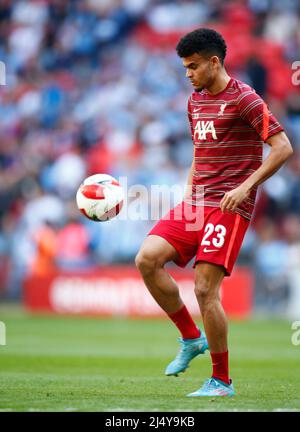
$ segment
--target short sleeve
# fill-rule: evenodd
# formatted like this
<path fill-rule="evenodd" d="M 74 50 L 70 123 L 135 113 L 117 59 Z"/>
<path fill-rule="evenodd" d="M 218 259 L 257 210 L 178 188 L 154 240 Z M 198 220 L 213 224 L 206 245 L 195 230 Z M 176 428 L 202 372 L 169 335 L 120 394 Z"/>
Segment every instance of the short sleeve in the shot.
<path fill-rule="evenodd" d="M 190 99 L 189 97 L 188 101 L 187 110 L 188 114 L 188 118 L 190 126 L 190 128 L 192 136 L 192 138 L 194 134 L 192 120 L 192 109 Z"/>
<path fill-rule="evenodd" d="M 274 116 L 269 109 L 267 105 L 259 95 L 253 91 L 248 91 L 241 94 L 238 100 L 238 107 L 241 118 L 245 121 L 259 134 L 263 141 L 265 141 L 270 137 L 274 135 L 279 132 L 284 130 L 283 128 Z"/>

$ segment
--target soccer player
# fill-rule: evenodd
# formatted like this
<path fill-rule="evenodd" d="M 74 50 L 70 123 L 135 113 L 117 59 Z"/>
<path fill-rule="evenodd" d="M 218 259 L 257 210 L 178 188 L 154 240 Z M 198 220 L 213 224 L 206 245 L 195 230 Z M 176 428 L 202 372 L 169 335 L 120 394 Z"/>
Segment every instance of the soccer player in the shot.
<path fill-rule="evenodd" d="M 212 362 L 212 376 L 204 382 L 203 386 L 187 396 L 233 396 L 234 391 L 228 365 L 227 320 L 220 299 L 219 289 L 224 277 L 230 276 L 253 212 L 257 187 L 277 171 L 293 152 L 291 145 L 281 126 L 269 110 L 266 104 L 250 86 L 228 75 L 224 66 L 226 44 L 222 36 L 212 29 L 200 28 L 185 35 L 179 42 L 176 48 L 194 90 L 188 101 L 188 114 L 194 147 L 194 156 L 188 178 L 188 186 L 183 201 L 158 222 L 146 237 L 136 258 L 136 264 L 150 293 L 178 328 L 181 334 L 180 342 L 181 348 L 173 361 L 167 366 L 165 374 L 169 376 L 184 372 L 193 358 L 209 349 Z M 163 266 L 173 260 L 179 267 L 184 267 L 195 256 L 195 293 L 200 309 L 205 332 L 198 328 L 182 300 L 176 283 Z M 203 217 L 203 226 L 198 229 L 188 229 L 190 220 L 186 215 L 185 208 L 191 208 L 196 215 L 201 209 Z M 269 143 L 271 149 L 267 158 L 262 162 L 263 142 Z"/>

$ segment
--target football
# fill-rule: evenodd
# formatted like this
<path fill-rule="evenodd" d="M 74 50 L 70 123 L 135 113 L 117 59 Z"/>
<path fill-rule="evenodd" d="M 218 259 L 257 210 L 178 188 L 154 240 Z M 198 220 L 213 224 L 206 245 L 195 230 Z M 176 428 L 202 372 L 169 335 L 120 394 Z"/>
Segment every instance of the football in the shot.
<path fill-rule="evenodd" d="M 111 219 L 118 215 L 122 208 L 124 199 L 124 192 L 119 182 L 111 176 L 107 174 L 96 174 L 86 178 L 77 190 L 76 199 L 77 205 L 80 211 L 88 218 L 94 221 L 103 222 Z"/>

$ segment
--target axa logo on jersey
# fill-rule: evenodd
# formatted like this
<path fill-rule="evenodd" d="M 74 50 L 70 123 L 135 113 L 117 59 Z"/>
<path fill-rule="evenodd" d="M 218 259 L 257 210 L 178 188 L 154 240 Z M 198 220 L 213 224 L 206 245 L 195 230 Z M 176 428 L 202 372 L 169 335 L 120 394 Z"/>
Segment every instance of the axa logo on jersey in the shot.
<path fill-rule="evenodd" d="M 198 120 L 196 124 L 194 131 L 194 139 L 205 140 L 206 140 L 208 132 L 209 133 L 210 133 L 212 137 L 212 139 L 217 140 L 217 136 L 214 124 L 214 121 L 208 121 Z"/>

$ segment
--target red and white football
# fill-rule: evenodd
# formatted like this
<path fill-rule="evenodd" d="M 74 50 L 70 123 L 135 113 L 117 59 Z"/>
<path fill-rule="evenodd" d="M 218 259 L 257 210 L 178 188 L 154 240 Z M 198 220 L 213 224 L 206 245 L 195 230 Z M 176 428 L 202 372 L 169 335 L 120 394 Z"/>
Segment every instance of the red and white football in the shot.
<path fill-rule="evenodd" d="M 94 221 L 106 221 L 111 219 L 118 215 L 122 208 L 124 199 L 124 193 L 122 187 L 116 179 L 107 174 L 96 174 L 89 177 L 87 177 L 79 187 L 76 196 L 76 200 L 79 210 L 88 218 Z"/>

